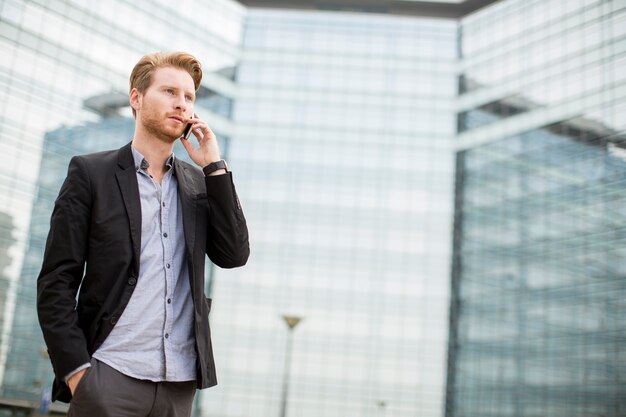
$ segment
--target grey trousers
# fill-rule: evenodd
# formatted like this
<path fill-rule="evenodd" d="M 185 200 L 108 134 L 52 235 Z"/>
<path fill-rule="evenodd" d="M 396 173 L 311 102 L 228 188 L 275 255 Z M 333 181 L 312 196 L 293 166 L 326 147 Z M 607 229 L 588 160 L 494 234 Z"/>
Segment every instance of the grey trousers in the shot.
<path fill-rule="evenodd" d="M 196 381 L 182 382 L 155 382 L 140 380 L 126 376 L 102 362 L 92 359 L 92 366 L 88 368 L 77 386 L 68 411 L 68 417 L 190 417 L 196 389 Z"/>

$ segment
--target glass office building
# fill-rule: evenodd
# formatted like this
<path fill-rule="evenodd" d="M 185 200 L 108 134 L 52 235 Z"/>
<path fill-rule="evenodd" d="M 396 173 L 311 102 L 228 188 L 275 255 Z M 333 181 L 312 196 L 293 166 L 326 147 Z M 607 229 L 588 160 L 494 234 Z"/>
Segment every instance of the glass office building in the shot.
<path fill-rule="evenodd" d="M 624 125 L 626 110 L 626 2 L 622 0 L 503 0 L 459 20 L 368 13 L 246 8 L 234 0 L 156 1 L 3 0 L 0 4 L 0 394 L 0 405 L 35 399 L 52 378 L 35 312 L 35 286 L 51 209 L 71 155 L 119 147 L 132 137 L 133 118 L 126 104 L 128 74 L 141 55 L 156 50 L 189 50 L 201 59 L 206 73 L 198 95 L 203 117 L 220 137 L 250 228 L 252 257 L 243 269 L 209 271 L 209 293 L 214 297 L 211 319 L 219 385 L 197 395 L 195 414 L 216 417 L 273 416 L 281 414 L 284 381 L 288 381 L 287 415 L 303 417 L 490 417 L 616 417 L 626 415 L 624 240 L 626 149 Z M 284 379 L 289 334 L 282 315 L 303 317 L 293 332 L 289 377 Z M 369 1 L 370 11 L 390 11 Z"/>
<path fill-rule="evenodd" d="M 624 118 L 626 111 L 626 1 L 525 1 L 504 1 L 461 21 L 461 68 L 458 124 L 460 152 L 457 157 L 454 255 L 448 385 L 447 417 L 493 416 L 614 417 L 626 415 L 626 208 L 626 137 Z"/>
<path fill-rule="evenodd" d="M 287 314 L 304 317 L 294 331 L 287 408 L 287 415 L 305 417 L 386 416 L 441 416 L 444 402 L 453 198 L 456 22 L 369 14 L 249 9 L 247 16 L 240 64 L 237 70 L 238 93 L 232 118 L 237 128 L 231 144 L 231 160 L 237 163 L 237 184 L 251 231 L 251 257 L 246 268 L 216 274 L 212 319 L 219 385 L 203 394 L 201 405 L 207 416 L 280 416 L 287 327 L 280 316 Z"/>
<path fill-rule="evenodd" d="M 203 88 L 209 110 L 203 115 L 220 135 L 233 140 L 223 142 L 251 228 L 253 255 L 247 268 L 231 271 L 214 270 L 212 319 L 220 385 L 197 396 L 197 415 L 275 415 L 280 407 L 286 329 L 279 316 L 289 313 L 305 316 L 295 338 L 288 413 L 304 415 L 441 415 L 444 395 L 449 263 L 452 209 L 456 23 L 448 21 L 348 13 L 270 12 L 246 10 L 235 2 L 213 1 L 172 10 L 167 3 L 125 2 L 88 3 L 67 1 L 3 2 L 0 16 L 2 116 L 0 190 L 6 195 L 3 262 L 9 263 L 0 365 L 3 399 L 32 399 L 52 378 L 34 311 L 35 285 L 52 205 L 71 155 L 116 147 L 130 139 L 132 122 L 122 103 L 131 67 L 147 50 L 182 49 L 193 51 L 203 62 L 206 70 Z M 182 29 L 170 21 L 188 21 Z M 240 40 L 246 15 L 245 38 Z"/>

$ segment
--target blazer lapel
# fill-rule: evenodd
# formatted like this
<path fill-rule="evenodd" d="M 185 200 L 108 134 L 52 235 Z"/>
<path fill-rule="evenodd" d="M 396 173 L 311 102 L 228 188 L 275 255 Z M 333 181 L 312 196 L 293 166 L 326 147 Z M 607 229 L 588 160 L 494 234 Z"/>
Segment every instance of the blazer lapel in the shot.
<path fill-rule="evenodd" d="M 188 171 L 188 167 L 175 158 L 174 162 L 176 178 L 177 177 L 179 198 L 181 202 L 183 219 L 183 226 L 187 252 L 189 256 L 193 254 L 193 249 L 195 241 L 196 209 L 196 202 L 194 198 L 195 183 L 193 177 Z"/>
<path fill-rule="evenodd" d="M 123 199 L 129 221 L 134 257 L 135 274 L 139 274 L 141 243 L 141 205 L 136 171 L 130 143 L 119 150 L 118 160 L 118 164 L 121 169 L 116 172 L 116 177 Z"/>

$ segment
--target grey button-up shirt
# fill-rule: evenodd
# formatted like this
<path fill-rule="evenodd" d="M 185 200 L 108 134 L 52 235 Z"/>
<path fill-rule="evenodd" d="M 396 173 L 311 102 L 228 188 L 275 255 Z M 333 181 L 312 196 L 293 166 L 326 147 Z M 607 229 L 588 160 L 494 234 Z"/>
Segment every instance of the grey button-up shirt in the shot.
<path fill-rule="evenodd" d="M 127 306 L 110 334 L 93 356 L 127 376 L 150 381 L 188 381 L 196 379 L 196 356 L 193 323 L 194 311 L 189 279 L 188 265 L 185 260 L 185 244 L 183 228 L 182 211 L 178 195 L 178 186 L 173 166 L 174 154 L 167 162 L 168 169 L 160 185 L 147 173 L 148 163 L 133 146 L 132 150 L 136 168 L 141 202 L 142 228 L 140 262 L 140 269 L 135 289 Z"/>

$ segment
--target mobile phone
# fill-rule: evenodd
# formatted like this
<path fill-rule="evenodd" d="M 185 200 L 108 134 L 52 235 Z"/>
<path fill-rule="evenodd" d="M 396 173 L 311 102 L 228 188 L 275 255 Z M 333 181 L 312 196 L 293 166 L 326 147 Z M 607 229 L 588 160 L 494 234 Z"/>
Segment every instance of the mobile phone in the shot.
<path fill-rule="evenodd" d="M 182 136 L 182 138 L 188 140 L 192 132 L 193 123 L 188 123 L 187 124 L 184 129 Z"/>

